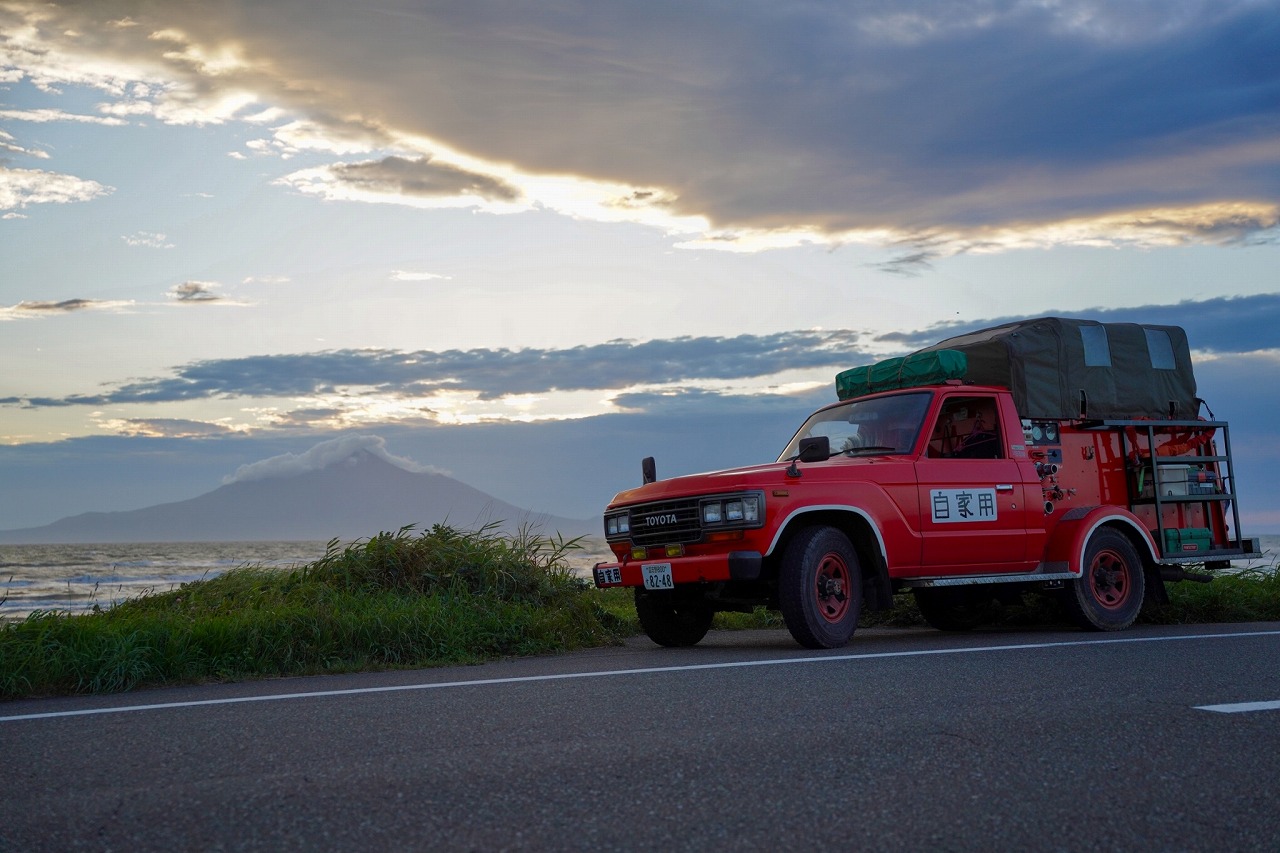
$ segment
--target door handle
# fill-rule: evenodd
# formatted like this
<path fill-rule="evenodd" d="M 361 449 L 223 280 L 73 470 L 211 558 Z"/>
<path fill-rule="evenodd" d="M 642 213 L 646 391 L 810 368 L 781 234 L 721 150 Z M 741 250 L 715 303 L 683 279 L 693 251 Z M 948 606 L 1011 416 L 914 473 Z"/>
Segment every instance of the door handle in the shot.
<path fill-rule="evenodd" d="M 999 484 L 995 486 L 996 492 L 1009 492 L 1013 491 L 1013 485 L 1009 484 Z"/>

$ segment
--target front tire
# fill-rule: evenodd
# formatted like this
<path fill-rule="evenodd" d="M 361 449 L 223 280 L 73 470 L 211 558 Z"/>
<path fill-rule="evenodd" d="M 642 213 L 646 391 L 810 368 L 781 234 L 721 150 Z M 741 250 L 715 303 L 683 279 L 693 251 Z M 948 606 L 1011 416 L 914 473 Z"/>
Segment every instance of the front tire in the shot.
<path fill-rule="evenodd" d="M 708 632 L 715 612 L 701 596 L 682 595 L 677 592 L 653 592 L 637 586 L 635 590 L 635 606 L 639 622 L 648 637 L 660 645 L 667 647 L 686 647 L 696 645 Z"/>
<path fill-rule="evenodd" d="M 1142 563 L 1130 540 L 1116 529 L 1102 528 L 1091 537 L 1085 552 L 1084 572 L 1080 578 L 1069 582 L 1065 591 L 1065 605 L 1074 622 L 1086 630 L 1113 631 L 1129 627 L 1136 619 L 1142 607 L 1145 593 L 1145 579 Z"/>
<path fill-rule="evenodd" d="M 857 555 L 846 535 L 833 527 L 810 527 L 800 532 L 786 548 L 779 576 L 779 604 L 785 623 L 795 640 L 808 649 L 844 647 L 856 629 L 862 601 L 861 571 Z"/>

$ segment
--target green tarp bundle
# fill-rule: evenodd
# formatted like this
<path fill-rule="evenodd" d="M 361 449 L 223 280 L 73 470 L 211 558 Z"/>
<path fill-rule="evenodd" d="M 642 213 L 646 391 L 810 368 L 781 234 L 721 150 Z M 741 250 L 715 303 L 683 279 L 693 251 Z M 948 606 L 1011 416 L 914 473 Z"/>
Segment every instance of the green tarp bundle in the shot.
<path fill-rule="evenodd" d="M 943 350 L 926 353 L 922 352 L 902 357 L 887 359 L 874 364 L 853 368 L 839 373 L 836 378 L 837 396 L 842 400 L 867 394 L 942 382 L 949 379 L 964 379 L 967 368 L 967 358 L 963 353 L 951 350 Z"/>
<path fill-rule="evenodd" d="M 977 384 L 1009 387 L 1020 415 L 1025 418 L 1061 419 L 1197 418 L 1199 406 L 1186 331 L 1176 326 L 1106 323 L 1066 318 L 1048 317 L 1015 322 L 954 337 L 904 357 L 843 372 L 836 377 L 839 398 L 956 378 Z M 963 367 L 942 369 L 943 362 L 953 362 L 956 355 L 964 357 Z M 926 379 L 908 382 L 904 380 L 918 370 Z"/>

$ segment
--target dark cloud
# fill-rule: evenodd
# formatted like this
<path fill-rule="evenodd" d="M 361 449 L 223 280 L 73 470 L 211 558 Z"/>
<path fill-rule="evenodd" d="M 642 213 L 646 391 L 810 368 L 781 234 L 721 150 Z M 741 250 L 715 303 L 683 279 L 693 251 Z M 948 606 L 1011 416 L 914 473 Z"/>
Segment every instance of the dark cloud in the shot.
<path fill-rule="evenodd" d="M 40 301 L 23 301 L 14 306 L 14 311 L 45 312 L 71 312 L 94 306 L 94 301 L 81 298 L 74 298 L 56 302 Z"/>
<path fill-rule="evenodd" d="M 223 298 L 212 291 L 217 285 L 211 282 L 195 281 L 186 281 L 171 288 L 166 294 L 170 298 L 183 303 L 203 303 L 219 301 Z"/>
<path fill-rule="evenodd" d="M 137 56 L 185 83 L 188 97 L 216 98 L 223 87 L 260 93 L 264 102 L 294 110 L 335 133 L 387 142 L 407 134 L 534 174 L 588 176 L 659 194 L 665 206 L 727 228 L 892 229 L 896 235 L 936 227 L 977 230 L 1125 212 L 1246 201 L 1262 206 L 1244 217 L 1218 210 L 1205 223 L 1169 220 L 1177 239 L 1224 242 L 1274 238 L 1280 185 L 1280 26 L 1277 0 L 1100 3 L 1093 0 L 1033 3 L 1010 0 L 872 0 L 856 3 L 669 3 L 569 0 L 553 3 L 470 2 L 354 4 L 341 0 L 140 4 L 108 0 L 95 4 L 40 5 L 44 38 L 70 50 Z M 515 190 L 480 174 L 398 158 L 341 167 L 348 180 L 432 195 L 465 192 L 502 199 Z M 195 58 L 219 45 L 234 45 L 245 67 L 210 75 Z M 138 27 L 109 27 L 126 13 Z M 180 32 L 199 49 L 185 51 Z"/>
<path fill-rule="evenodd" d="M 31 408 L 168 402 L 220 398 L 306 397 L 321 394 L 382 395 L 412 398 L 444 391 L 471 392 L 485 400 L 510 395 L 586 390 L 607 391 L 639 386 L 756 379 L 788 371 L 821 368 L 840 370 L 878 357 L 862 346 L 860 333 L 847 330 L 821 330 L 727 337 L 685 337 L 638 342 L 622 340 L 563 349 L 483 349 L 438 351 L 348 350 L 204 360 L 181 366 L 171 376 L 136 380 L 98 394 L 23 398 L 20 403 Z M 1118 309 L 1089 309 L 1061 314 L 1106 322 L 1136 322 L 1184 326 L 1194 349 L 1219 353 L 1247 353 L 1277 347 L 1280 324 L 1280 293 Z M 1027 317 L 1009 316 L 951 323 L 879 335 L 874 341 L 910 351 L 952 336 Z M 625 408 L 638 409 L 676 401 L 691 402 L 715 392 L 679 389 L 623 395 L 618 402 Z M 340 412 L 329 409 L 301 409 L 281 416 L 280 426 L 301 427 L 323 423 Z"/>
<path fill-rule="evenodd" d="M 940 255 L 937 251 L 922 250 L 910 252 L 896 256 L 887 261 L 871 266 L 884 272 L 912 278 L 932 269 L 932 262 Z"/>
<path fill-rule="evenodd" d="M 1049 310 L 1034 316 L 1068 316 L 1105 322 L 1137 323 L 1181 326 L 1186 329 L 1192 349 L 1223 353 L 1244 353 L 1280 347 L 1280 292 L 1250 296 L 1212 298 L 1166 305 L 1147 305 L 1130 308 L 1094 308 L 1064 312 Z M 877 342 L 899 344 L 904 351 L 932 345 L 942 339 L 1027 318 L 1023 316 L 1006 316 L 979 320 L 944 323 L 917 330 L 888 333 L 875 337 Z"/>
<path fill-rule="evenodd" d="M 494 177 L 472 172 L 454 166 L 433 163 L 430 157 L 411 159 L 395 156 L 376 161 L 334 165 L 330 170 L 337 182 L 354 189 L 378 193 L 428 197 L 449 197 L 466 195 L 499 201 L 515 201 L 521 196 L 519 190 Z"/>
<path fill-rule="evenodd" d="M 487 349 L 435 351 L 343 350 L 313 353 L 271 355 L 199 361 L 178 368 L 174 376 L 132 382 L 100 394 L 26 400 L 33 407 L 165 402 L 214 398 L 304 396 L 350 390 L 417 397 L 441 390 L 471 391 L 488 400 L 506 395 L 558 391 L 620 389 L 635 385 L 716 379 L 742 379 L 773 375 L 787 370 L 841 366 L 861 357 L 857 332 L 834 330 L 700 338 L 688 337 L 643 342 L 617 341 L 565 349 Z"/>

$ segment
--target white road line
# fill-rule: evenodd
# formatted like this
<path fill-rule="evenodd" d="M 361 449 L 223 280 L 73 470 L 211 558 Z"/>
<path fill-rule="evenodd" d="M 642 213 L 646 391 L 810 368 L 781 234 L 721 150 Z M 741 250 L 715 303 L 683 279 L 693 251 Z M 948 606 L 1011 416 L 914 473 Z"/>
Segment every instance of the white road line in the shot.
<path fill-rule="evenodd" d="M 1280 630 L 1232 633 L 1118 638 L 889 652 L 868 653 L 641 668 L 413 684 L 280 694 L 272 694 L 179 702 L 104 707 L 0 717 L 0 722 L 47 719 L 153 710 L 395 692 L 531 683 L 552 681 L 769 666 L 828 663 L 879 659 L 951 655 L 1088 646 L 1275 636 L 1280 636 Z"/>
<path fill-rule="evenodd" d="M 1257 711 L 1280 710 L 1280 701 L 1260 701 L 1256 702 L 1235 703 L 1199 706 L 1194 709 L 1222 713 L 1239 713 Z"/>

